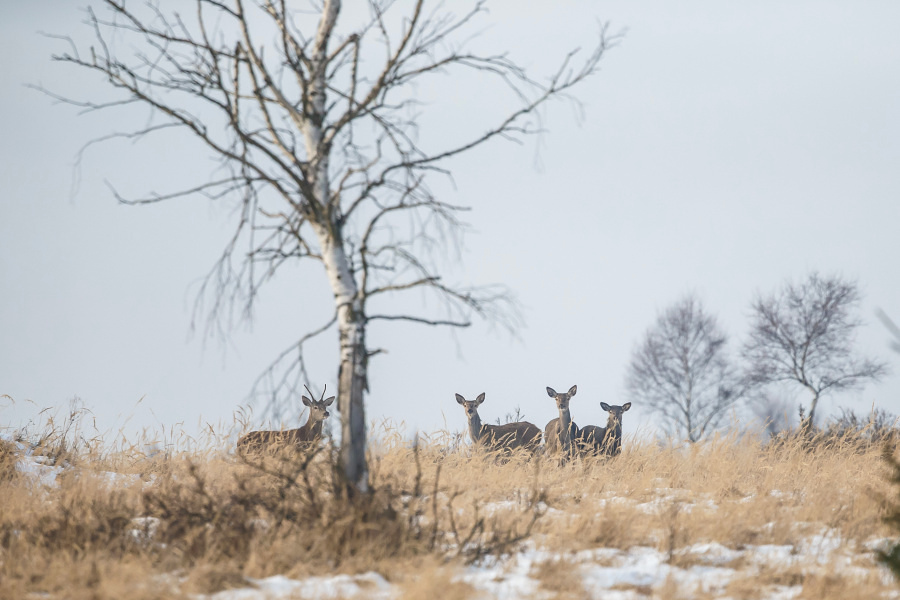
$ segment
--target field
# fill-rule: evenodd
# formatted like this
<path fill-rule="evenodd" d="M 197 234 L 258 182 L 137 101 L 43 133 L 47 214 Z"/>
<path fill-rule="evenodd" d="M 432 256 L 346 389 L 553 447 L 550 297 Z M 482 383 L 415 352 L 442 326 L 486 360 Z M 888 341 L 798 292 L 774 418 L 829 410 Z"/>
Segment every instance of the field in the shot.
<path fill-rule="evenodd" d="M 897 535 L 883 521 L 898 493 L 891 485 L 882 447 L 855 435 L 809 446 L 796 440 L 763 444 L 758 439 L 733 435 L 690 446 L 626 438 L 622 455 L 614 459 L 577 460 L 561 467 L 554 460 L 516 456 L 507 461 L 475 453 L 451 435 L 439 435 L 413 445 L 392 427 L 380 427 L 371 451 L 373 495 L 349 498 L 336 481 L 330 448 L 311 456 L 276 455 L 242 461 L 224 440 L 195 441 L 190 452 L 169 444 L 161 451 L 147 452 L 122 444 L 111 450 L 54 428 L 36 434 L 6 431 L 0 441 L 0 600 L 32 598 L 213 598 L 217 600 L 254 600 L 264 598 L 526 598 L 603 599 L 673 598 L 898 598 L 900 593 L 891 573 L 876 561 L 876 551 L 887 548 Z"/>

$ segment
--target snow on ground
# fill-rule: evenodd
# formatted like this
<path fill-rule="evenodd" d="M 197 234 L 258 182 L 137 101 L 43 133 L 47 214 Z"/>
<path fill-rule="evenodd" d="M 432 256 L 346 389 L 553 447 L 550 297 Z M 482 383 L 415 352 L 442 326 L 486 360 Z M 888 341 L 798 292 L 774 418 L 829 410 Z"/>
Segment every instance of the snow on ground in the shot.
<path fill-rule="evenodd" d="M 829 533 L 805 539 L 798 547 L 769 545 L 751 546 L 741 550 L 731 549 L 716 543 L 697 544 L 681 550 L 679 554 L 691 556 L 696 564 L 683 568 L 669 563 L 667 555 L 654 548 L 634 547 L 626 551 L 604 548 L 564 555 L 550 553 L 532 546 L 504 560 L 492 561 L 462 570 L 455 578 L 472 586 L 484 598 L 495 600 L 540 599 L 554 597 L 553 591 L 543 588 L 533 569 L 542 563 L 557 560 L 569 561 L 573 573 L 578 573 L 588 597 L 609 600 L 632 600 L 644 598 L 673 581 L 685 594 L 699 591 L 724 598 L 725 588 L 734 578 L 751 576 L 760 565 L 777 566 L 803 565 L 810 572 L 827 564 L 829 573 L 842 568 L 843 561 L 832 561 L 841 550 Z M 375 572 L 354 576 L 342 575 L 294 580 L 281 576 L 248 580 L 254 587 L 223 591 L 209 596 L 197 596 L 198 600 L 276 600 L 284 598 L 343 598 L 390 599 L 399 597 L 402 591 Z M 800 585 L 774 585 L 767 590 L 766 597 L 775 600 L 786 600 L 798 597 L 803 589 Z M 882 575 L 888 583 L 891 575 L 882 568 Z M 727 566 L 735 563 L 744 565 L 738 569 Z M 846 569 L 866 571 L 847 564 Z"/>
<path fill-rule="evenodd" d="M 21 442 L 8 439 L 6 441 L 14 443 L 17 453 L 20 457 L 15 463 L 15 469 L 30 479 L 33 484 L 39 487 L 48 487 L 53 488 L 58 487 L 57 477 L 63 473 L 75 470 L 68 463 L 58 464 L 53 464 L 53 459 L 47 456 L 34 454 L 34 447 L 26 445 Z M 126 474 L 109 471 L 90 471 L 93 475 L 102 479 L 111 487 L 133 484 L 142 481 L 139 474 Z M 152 483 L 154 478 L 152 475 L 148 482 Z M 1 435 L 0 439 L 6 439 Z"/>
<path fill-rule="evenodd" d="M 57 487 L 57 476 L 63 471 L 64 467 L 45 463 L 51 462 L 48 456 L 34 455 L 34 448 L 19 441 L 6 431 L 1 431 L 0 436 L 1 440 L 14 446 L 16 455 L 20 457 L 15 463 L 15 470 L 27 476 L 37 487 Z"/>
<path fill-rule="evenodd" d="M 460 578 L 498 600 L 549 595 L 540 591 L 540 582 L 533 577 L 533 568 L 543 562 L 566 559 L 580 575 L 585 590 L 589 596 L 607 599 L 645 598 L 649 591 L 658 589 L 672 580 L 686 593 L 699 590 L 715 595 L 722 594 L 729 583 L 736 577 L 752 576 L 761 565 L 780 569 L 798 565 L 803 571 L 826 570 L 831 573 L 841 569 L 848 575 L 865 575 L 866 569 L 850 565 L 853 558 L 840 552 L 839 538 L 830 532 L 803 539 L 797 547 L 769 545 L 748 546 L 738 551 L 715 543 L 698 544 L 678 550 L 671 564 L 666 553 L 647 547 L 633 547 L 627 550 L 601 548 L 572 555 L 549 554 L 538 549 L 524 550 L 507 560 L 493 565 L 471 567 Z M 793 598 L 801 592 L 801 586 L 779 586 L 771 591 L 770 598 Z M 873 559 L 871 568 L 880 570 L 887 584 L 891 581 L 889 572 L 875 564 Z M 686 557 L 690 566 L 679 567 Z"/>
<path fill-rule="evenodd" d="M 489 502 L 482 505 L 480 509 L 483 515 L 488 516 L 493 516 L 499 513 L 524 510 L 526 505 L 524 500 L 512 501 L 514 500 L 505 500 L 503 501 Z M 538 502 L 534 505 L 534 509 L 540 512 L 545 516 L 554 517 L 563 517 L 567 515 L 564 511 L 549 506 L 543 502 Z M 465 509 L 458 509 L 458 514 L 463 514 Z"/>
<path fill-rule="evenodd" d="M 543 587 L 534 571 L 541 563 L 564 561 L 572 573 L 577 573 L 588 597 L 609 600 L 633 600 L 646 598 L 664 586 L 674 584 L 684 593 L 701 592 L 724 598 L 727 585 L 736 577 L 752 577 L 760 567 L 783 568 L 798 566 L 805 572 L 843 572 L 848 575 L 864 576 L 868 569 L 850 564 L 852 558 L 833 531 L 826 531 L 804 539 L 797 545 L 758 545 L 736 550 L 714 542 L 694 545 L 678 550 L 672 562 L 666 553 L 650 547 L 633 547 L 627 550 L 600 548 L 568 554 L 550 553 L 530 543 L 519 552 L 502 560 L 488 560 L 460 571 L 455 578 L 472 586 L 482 598 L 494 600 L 541 599 L 554 597 L 554 592 Z M 401 596 L 401 589 L 375 572 L 355 576 L 343 575 L 292 580 L 281 576 L 248 580 L 254 587 L 225 591 L 207 596 L 197 596 L 198 600 L 277 600 L 283 598 L 354 598 L 391 599 Z M 801 585 L 772 585 L 766 591 L 766 597 L 775 600 L 787 600 L 798 597 L 802 591 Z M 878 570 L 888 586 L 891 581 L 890 573 L 872 561 L 870 568 Z M 877 547 L 884 540 L 872 540 L 867 546 Z"/>
<path fill-rule="evenodd" d="M 196 596 L 213 600 L 271 600 L 304 598 L 327 599 L 362 598 L 374 600 L 386 600 L 396 596 L 396 590 L 379 574 L 372 572 L 354 576 L 340 575 L 329 577 L 312 577 L 301 580 L 295 580 L 282 576 L 274 576 L 262 579 L 247 579 L 254 587 L 222 591 L 208 596 Z"/>
<path fill-rule="evenodd" d="M 16 462 L 15 466 L 16 470 L 28 476 L 36 485 L 46 487 L 55 487 L 58 485 L 56 480 L 58 475 L 64 470 L 64 467 L 45 464 L 47 457 L 41 456 L 29 456 Z"/>

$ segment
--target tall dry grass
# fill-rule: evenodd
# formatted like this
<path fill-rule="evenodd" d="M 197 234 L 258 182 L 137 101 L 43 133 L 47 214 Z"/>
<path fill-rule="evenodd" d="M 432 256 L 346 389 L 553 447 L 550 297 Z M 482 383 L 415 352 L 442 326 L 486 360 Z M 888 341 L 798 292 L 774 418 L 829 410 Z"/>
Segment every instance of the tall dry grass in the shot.
<path fill-rule="evenodd" d="M 735 435 L 693 445 L 661 444 L 653 440 L 628 440 L 619 458 L 577 460 L 560 467 L 555 460 L 521 454 L 502 460 L 456 444 L 453 436 L 439 436 L 413 445 L 390 426 L 379 432 L 370 451 L 373 494 L 359 497 L 345 493 L 331 448 L 306 456 L 283 452 L 261 457 L 238 457 L 223 443 L 200 450 L 169 451 L 148 455 L 130 447 L 112 451 L 49 432 L 21 441 L 42 458 L 44 468 L 62 468 L 53 485 L 43 485 L 21 470 L 24 450 L 11 441 L 0 441 L 0 600 L 42 593 L 52 598 L 174 598 L 246 585 L 246 577 L 378 571 L 412 596 L 425 589 L 450 588 L 460 599 L 470 593 L 469 586 L 453 584 L 447 568 L 515 552 L 525 540 L 554 554 L 554 560 L 535 568 L 536 577 L 551 586 L 575 550 L 652 546 L 666 553 L 672 565 L 689 566 L 693 556 L 684 549 L 701 542 L 715 542 L 736 549 L 763 544 L 800 544 L 802 540 L 826 530 L 850 550 L 859 550 L 868 540 L 892 534 L 884 521 L 892 496 L 880 445 L 860 445 L 852 439 L 813 447 L 801 440 L 768 444 Z M 762 573 L 771 582 L 806 577 L 801 573 Z M 825 586 L 821 579 L 807 578 L 811 586 Z M 565 594 L 581 596 L 577 585 Z M 426 564 L 432 578 L 420 576 Z"/>

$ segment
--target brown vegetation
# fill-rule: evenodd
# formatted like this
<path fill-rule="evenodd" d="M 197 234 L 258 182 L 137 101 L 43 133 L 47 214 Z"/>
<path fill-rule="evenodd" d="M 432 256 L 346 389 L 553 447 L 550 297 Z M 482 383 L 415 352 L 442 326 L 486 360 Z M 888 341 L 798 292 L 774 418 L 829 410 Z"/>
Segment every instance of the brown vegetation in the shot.
<path fill-rule="evenodd" d="M 42 483 L 21 470 L 28 443 L 0 442 L 0 598 L 20 598 L 37 593 L 53 598 L 163 598 L 248 586 L 247 579 L 282 574 L 297 578 L 313 574 L 379 572 L 408 596 L 445 588 L 459 599 L 478 595 L 457 577 L 459 567 L 517 551 L 525 540 L 551 558 L 536 562 L 531 574 L 543 589 L 574 598 L 583 596 L 581 583 L 565 579 L 565 572 L 578 573 L 576 552 L 644 546 L 663 552 L 672 568 L 689 568 L 706 560 L 692 551 L 694 545 L 713 542 L 736 551 L 764 543 L 799 546 L 825 530 L 840 539 L 838 547 L 857 557 L 866 555 L 865 543 L 891 535 L 883 519 L 888 506 L 887 469 L 879 447 L 850 443 L 809 447 L 801 442 L 760 444 L 756 439 L 728 437 L 682 447 L 628 439 L 620 457 L 574 460 L 560 467 L 554 459 L 534 459 L 524 450 L 502 465 L 486 454 L 451 451 L 440 441 L 410 445 L 397 430 L 384 429 L 371 450 L 373 494 L 349 496 L 340 482 L 339 462 L 330 447 L 314 453 L 245 457 L 215 450 L 143 455 L 134 451 L 100 452 L 85 444 L 61 468 L 50 458 L 26 460 L 36 468 L 54 470 L 56 480 Z M 830 597 L 828 589 L 852 590 L 857 579 L 794 565 L 780 569 L 735 563 L 738 574 L 727 588 L 733 597 L 760 597 L 769 586 L 801 585 L 804 597 Z M 864 582 L 867 595 L 886 590 L 883 578 L 868 576 Z M 752 573 L 761 583 L 758 588 L 743 580 Z M 676 594 L 663 585 L 653 594 Z"/>

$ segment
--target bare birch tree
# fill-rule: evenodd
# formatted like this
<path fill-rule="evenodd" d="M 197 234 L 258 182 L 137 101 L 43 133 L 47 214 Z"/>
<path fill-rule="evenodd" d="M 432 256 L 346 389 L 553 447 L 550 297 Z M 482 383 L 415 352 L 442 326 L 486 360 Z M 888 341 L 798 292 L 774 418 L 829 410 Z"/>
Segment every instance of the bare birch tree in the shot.
<path fill-rule="evenodd" d="M 767 296 L 758 296 L 752 303 L 751 331 L 742 352 L 747 365 L 746 381 L 756 387 L 782 382 L 797 383 L 811 394 L 809 413 L 800 427 L 807 432 L 812 428 L 819 399 L 827 392 L 854 388 L 872 380 L 878 380 L 886 371 L 886 365 L 880 361 L 855 355 L 853 344 L 856 330 L 863 323 L 852 313 L 857 309 L 860 299 L 857 285 L 838 276 L 824 277 L 814 272 L 799 285 L 789 281 L 779 291 Z"/>
<path fill-rule="evenodd" d="M 285 0 L 198 0 L 168 4 L 164 1 L 95 0 L 85 13 L 95 41 L 87 49 L 68 39 L 70 50 L 53 58 L 99 75 L 119 95 L 105 102 L 62 98 L 91 112 L 134 104 L 152 108 L 153 124 L 109 137 L 141 138 L 164 130 L 179 129 L 219 158 L 224 175 L 187 189 L 118 200 L 130 204 L 149 204 L 201 194 L 214 199 L 239 199 L 241 206 L 233 235 L 200 292 L 212 297 L 210 315 L 214 320 L 239 304 L 249 313 L 260 289 L 283 265 L 309 259 L 321 263 L 335 304 L 331 320 L 311 329 L 275 359 L 262 379 L 276 401 L 292 394 L 306 378 L 302 345 L 317 335 L 336 329 L 339 339 L 338 406 L 341 417 L 342 463 L 348 482 L 358 490 L 367 490 L 365 398 L 370 357 L 379 351 L 366 344 L 367 326 L 376 321 L 404 321 L 436 326 L 466 327 L 475 315 L 504 320 L 504 288 L 470 288 L 446 282 L 435 258 L 462 227 L 457 214 L 467 208 L 438 199 L 428 184 L 430 174 L 448 174 L 448 160 L 497 139 L 516 139 L 541 131 L 541 108 L 555 97 L 574 101 L 568 92 L 594 72 L 613 39 L 601 25 L 597 42 L 587 53 L 575 50 L 560 58 L 558 69 L 540 82 L 504 54 L 481 54 L 470 50 L 475 22 L 485 10 L 485 1 L 449 4 L 368 0 L 356 2 L 344 27 L 340 0 L 311 1 L 303 9 Z M 492 80 L 509 90 L 518 105 L 486 128 L 474 127 L 456 143 L 418 139 L 416 112 L 429 109 L 416 102 L 415 87 L 431 76 L 467 71 Z M 405 309 L 394 312 L 399 294 L 425 290 L 440 300 L 437 311 L 414 314 Z M 472 123 L 465 115 L 457 115 L 459 133 Z M 192 14 L 175 12 L 175 7 L 191 6 Z"/>
<path fill-rule="evenodd" d="M 630 398 L 635 402 L 661 415 L 665 429 L 694 443 L 722 424 L 729 410 L 742 395 L 736 371 L 729 362 L 726 352 L 727 337 L 717 324 L 716 319 L 705 311 L 700 301 L 693 296 L 688 296 L 666 309 L 646 333 L 634 351 L 627 371 L 626 384 Z"/>

